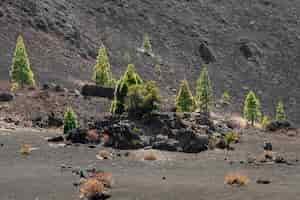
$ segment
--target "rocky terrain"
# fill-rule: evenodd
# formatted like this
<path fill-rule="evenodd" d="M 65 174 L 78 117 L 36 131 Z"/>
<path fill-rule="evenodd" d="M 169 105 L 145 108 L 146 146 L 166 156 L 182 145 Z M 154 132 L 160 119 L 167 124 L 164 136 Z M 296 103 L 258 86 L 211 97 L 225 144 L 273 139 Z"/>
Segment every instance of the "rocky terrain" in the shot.
<path fill-rule="evenodd" d="M 216 0 L 162 1 L 154 0 L 117 0 L 113 1 L 105 0 L 0 0 L 0 76 L 2 88 L 7 79 L 17 35 L 21 34 L 24 36 L 36 77 L 39 83 L 52 81 L 72 87 L 90 79 L 98 48 L 102 44 L 106 45 L 113 67 L 113 75 L 118 78 L 124 71 L 128 63 L 134 63 L 143 78 L 159 81 L 161 92 L 167 101 L 164 105 L 174 105 L 174 96 L 181 80 L 186 77 L 191 82 L 193 89 L 203 63 L 209 63 L 209 69 L 214 86 L 216 99 L 226 88 L 234 98 L 233 111 L 241 112 L 242 102 L 248 89 L 253 89 L 259 96 L 265 113 L 273 115 L 278 99 L 283 99 L 289 119 L 299 124 L 299 99 L 300 95 L 299 86 L 300 73 L 299 69 L 300 29 L 299 23 L 300 3 L 296 0 L 285 1 L 275 0 L 255 0 L 251 1 L 237 0 L 220 1 Z M 138 52 L 144 33 L 149 33 L 153 47 L 154 56 L 146 56 Z M 162 77 L 161 81 L 156 77 L 154 68 L 155 64 L 161 64 Z"/>

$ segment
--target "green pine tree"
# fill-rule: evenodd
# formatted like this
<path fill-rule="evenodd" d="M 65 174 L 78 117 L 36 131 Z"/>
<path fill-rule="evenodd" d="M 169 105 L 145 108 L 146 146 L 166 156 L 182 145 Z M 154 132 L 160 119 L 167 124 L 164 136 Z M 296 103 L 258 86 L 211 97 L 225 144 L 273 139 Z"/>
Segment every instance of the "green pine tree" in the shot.
<path fill-rule="evenodd" d="M 231 97 L 229 93 L 227 92 L 229 91 L 225 91 L 222 95 L 221 100 L 222 101 L 220 101 L 223 106 L 227 106 L 230 105 L 231 101 Z"/>
<path fill-rule="evenodd" d="M 110 62 L 109 64 L 109 59 L 107 55 L 106 50 L 104 46 L 103 46 L 99 48 L 99 50 L 95 67 L 94 66 L 93 80 L 95 81 L 97 85 L 105 86 L 110 87 L 108 86 L 112 86 L 113 82 L 112 76 Z"/>
<path fill-rule="evenodd" d="M 77 120 L 77 116 L 75 112 L 73 111 L 72 107 L 69 106 L 66 111 L 64 115 L 64 134 L 68 134 L 70 130 L 77 128 L 78 124 Z"/>
<path fill-rule="evenodd" d="M 128 91 L 129 87 L 133 85 L 142 84 L 143 82 L 139 75 L 135 72 L 135 68 L 133 64 L 129 64 L 127 69 L 125 73 L 116 84 L 114 98 L 112 102 L 111 108 L 111 112 L 115 114 L 120 114 L 124 112 L 125 110 L 125 99 L 128 93 Z"/>
<path fill-rule="evenodd" d="M 144 36 L 143 43 L 143 47 L 145 52 L 148 53 L 152 53 L 152 47 L 149 36 L 147 35 L 149 34 L 145 34 Z"/>
<path fill-rule="evenodd" d="M 204 67 L 197 82 L 196 91 L 196 98 L 197 110 L 209 116 L 213 103 L 213 93 L 211 83 L 209 76 L 208 69 L 206 65 L 204 65 Z"/>
<path fill-rule="evenodd" d="M 34 75 L 30 67 L 30 63 L 26 49 L 22 36 L 18 36 L 17 42 L 13 60 L 13 63 L 10 70 L 10 76 L 13 83 L 18 83 L 18 85 L 22 88 L 26 85 L 32 86 L 36 86 L 35 85 Z"/>
<path fill-rule="evenodd" d="M 246 97 L 244 104 L 244 118 L 248 120 L 249 121 L 251 121 L 251 125 L 254 126 L 254 122 L 257 121 L 259 121 L 261 118 L 260 104 L 259 100 L 255 95 L 253 91 L 249 91 L 248 95 Z"/>
<path fill-rule="evenodd" d="M 180 86 L 180 88 L 176 98 L 176 112 L 193 112 L 195 109 L 195 101 L 190 89 L 189 86 L 188 82 L 185 80 L 183 80 Z"/>
<path fill-rule="evenodd" d="M 279 101 L 277 106 L 276 113 L 276 121 L 277 121 L 281 122 L 286 120 L 286 117 L 284 109 L 283 102 L 281 101 Z"/>

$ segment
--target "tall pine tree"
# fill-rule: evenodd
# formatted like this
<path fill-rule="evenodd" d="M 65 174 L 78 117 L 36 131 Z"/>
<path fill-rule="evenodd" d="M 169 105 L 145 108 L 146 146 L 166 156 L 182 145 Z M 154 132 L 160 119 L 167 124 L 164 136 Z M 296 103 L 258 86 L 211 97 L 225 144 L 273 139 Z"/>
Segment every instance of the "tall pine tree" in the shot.
<path fill-rule="evenodd" d="M 69 106 L 66 111 L 64 115 L 64 134 L 68 134 L 70 130 L 77 128 L 78 124 L 77 120 L 77 116 L 75 112 L 73 110 L 71 106 Z"/>
<path fill-rule="evenodd" d="M 180 86 L 180 88 L 176 98 L 176 112 L 193 112 L 195 109 L 195 101 L 194 99 L 188 83 L 186 80 L 183 80 Z"/>
<path fill-rule="evenodd" d="M 276 113 L 276 121 L 277 121 L 281 122 L 286 120 L 286 116 L 284 110 L 283 102 L 281 101 L 279 101 L 277 106 Z"/>
<path fill-rule="evenodd" d="M 259 100 L 256 96 L 253 91 L 249 91 L 248 95 L 246 97 L 244 104 L 244 118 L 251 122 L 251 125 L 254 126 L 254 123 L 255 121 L 259 121 L 261 118 L 260 104 Z"/>
<path fill-rule="evenodd" d="M 110 87 L 113 83 L 112 75 L 111 71 L 111 67 L 109 61 L 109 59 L 107 55 L 106 50 L 104 46 L 103 46 L 99 48 L 99 50 L 95 67 L 94 68 L 93 79 L 96 83 L 98 85 Z"/>
<path fill-rule="evenodd" d="M 196 98 L 197 110 L 206 115 L 209 116 L 210 111 L 213 104 L 213 93 L 211 83 L 209 76 L 207 65 L 204 65 L 204 68 L 203 68 L 199 78 L 197 81 L 196 92 Z"/>
<path fill-rule="evenodd" d="M 115 114 L 120 114 L 124 112 L 125 110 L 125 99 L 127 96 L 129 87 L 133 85 L 136 85 L 144 83 L 143 82 L 139 75 L 135 72 L 135 68 L 133 64 L 129 64 L 127 69 L 125 73 L 116 84 L 115 92 L 111 107 L 111 112 Z"/>
<path fill-rule="evenodd" d="M 31 86 L 35 86 L 34 74 L 33 73 L 30 67 L 30 63 L 26 49 L 22 36 L 18 36 L 16 47 L 15 51 L 12 65 L 10 71 L 10 76 L 13 83 L 17 83 L 22 88 L 26 85 Z"/>

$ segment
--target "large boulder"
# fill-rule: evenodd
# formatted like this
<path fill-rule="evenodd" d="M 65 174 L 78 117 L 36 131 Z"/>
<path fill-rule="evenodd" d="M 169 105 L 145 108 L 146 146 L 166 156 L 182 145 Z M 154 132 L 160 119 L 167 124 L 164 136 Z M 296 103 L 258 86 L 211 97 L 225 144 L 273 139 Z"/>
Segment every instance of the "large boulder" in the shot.
<path fill-rule="evenodd" d="M 111 99 L 114 97 L 114 88 L 102 87 L 103 86 L 93 85 L 84 85 L 81 90 L 81 94 L 84 96 L 88 96 L 101 97 Z"/>
<path fill-rule="evenodd" d="M 0 90 L 0 102 L 5 102 L 12 101 L 14 98 L 14 94 L 10 92 L 1 92 Z"/>
<path fill-rule="evenodd" d="M 87 134 L 88 130 L 83 128 L 78 128 L 71 130 L 68 134 L 67 132 L 66 139 L 67 141 L 71 141 L 73 143 L 79 143 L 84 144 L 88 142 L 87 138 Z"/>

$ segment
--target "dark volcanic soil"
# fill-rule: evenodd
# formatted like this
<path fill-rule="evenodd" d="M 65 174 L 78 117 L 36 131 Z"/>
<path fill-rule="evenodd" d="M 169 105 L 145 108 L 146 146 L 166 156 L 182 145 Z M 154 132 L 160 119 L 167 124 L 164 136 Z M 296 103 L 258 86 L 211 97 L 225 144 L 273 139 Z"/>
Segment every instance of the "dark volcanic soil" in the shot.
<path fill-rule="evenodd" d="M 209 69 L 218 98 L 226 88 L 234 98 L 234 107 L 235 111 L 241 112 L 243 99 L 249 89 L 253 89 L 259 96 L 265 113 L 273 116 L 278 99 L 282 98 L 290 118 L 299 124 L 300 96 L 300 52 L 300 28 L 299 24 L 300 0 L 294 0 L 285 1 L 279 0 L 191 0 L 187 1 L 177 0 L 162 1 L 158 0 L 112 0 L 0 0 L 0 79 L 8 80 L 8 70 L 11 63 L 16 37 L 21 33 L 25 38 L 34 71 L 39 82 L 54 81 L 73 86 L 84 80 L 90 80 L 97 50 L 101 43 L 106 45 L 112 63 L 114 76 L 118 78 L 124 71 L 128 63 L 135 63 L 143 78 L 159 81 L 155 74 L 154 65 L 160 63 L 162 71 L 162 79 L 159 83 L 163 95 L 170 105 L 174 103 L 174 95 L 181 79 L 186 78 L 190 81 L 193 89 L 203 63 L 210 63 Z M 152 41 L 155 57 L 146 56 L 138 52 L 137 48 L 141 46 L 144 33 L 148 33 Z"/>
<path fill-rule="evenodd" d="M 96 154 L 100 147 L 91 149 L 84 145 L 55 148 L 49 146 L 45 140 L 45 136 L 50 136 L 55 133 L 44 133 L 21 129 L 15 132 L 0 130 L 0 143 L 4 145 L 0 147 L 0 200 L 31 200 L 35 199 L 52 200 L 71 200 L 79 199 L 79 190 L 72 185 L 80 179 L 71 173 L 72 169 L 61 169 L 62 164 L 74 168 L 89 168 L 93 167 L 112 172 L 115 180 L 111 193 L 113 200 L 151 199 L 172 200 L 192 199 L 211 200 L 219 199 L 234 200 L 244 199 L 249 200 L 262 200 L 271 199 L 275 200 L 290 199 L 295 199 L 299 196 L 300 166 L 295 160 L 299 155 L 300 149 L 300 138 L 248 131 L 243 137 L 241 144 L 233 145 L 237 150 L 228 152 L 220 150 L 209 151 L 198 154 L 188 154 L 161 152 L 158 153 L 160 160 L 156 161 L 148 161 L 138 160 L 139 156 L 116 157 L 112 160 L 96 160 Z M 275 152 L 284 153 L 286 158 L 290 159 L 293 165 L 275 164 L 250 165 L 246 163 L 239 163 L 245 161 L 249 153 L 257 156 L 262 153 L 262 141 L 266 138 L 273 142 Z M 232 172 L 239 172 L 248 176 L 251 181 L 246 187 L 233 187 L 224 184 L 224 176 Z M 30 144 L 37 148 L 28 157 L 19 153 L 20 145 L 25 143 Z M 270 185 L 260 185 L 255 182 L 258 178 L 272 180 Z M 138 151 L 132 151 L 130 155 L 139 155 Z M 166 177 L 165 181 L 161 177 Z"/>

